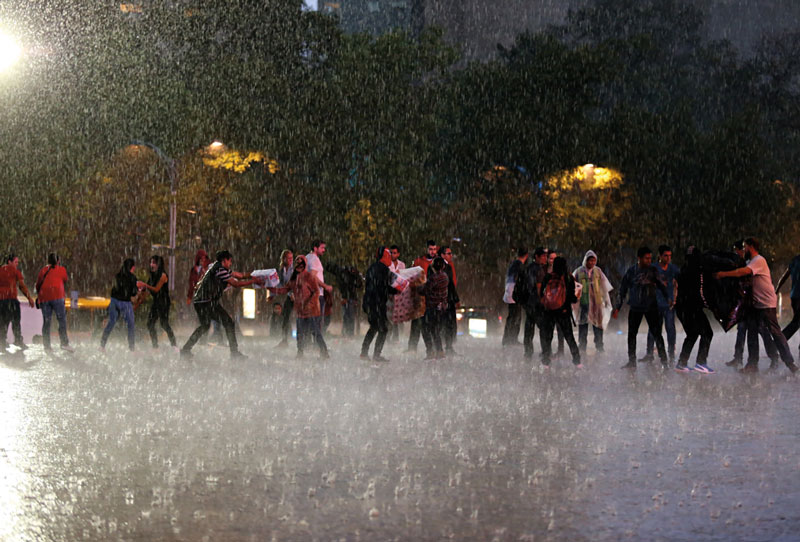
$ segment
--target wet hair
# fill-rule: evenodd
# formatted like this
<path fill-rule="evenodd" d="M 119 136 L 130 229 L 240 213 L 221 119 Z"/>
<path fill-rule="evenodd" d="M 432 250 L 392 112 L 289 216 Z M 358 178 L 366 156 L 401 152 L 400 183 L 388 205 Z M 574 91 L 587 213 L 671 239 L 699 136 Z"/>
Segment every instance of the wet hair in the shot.
<path fill-rule="evenodd" d="M 733 244 L 733 249 L 736 250 L 743 250 L 744 248 L 744 239 L 736 240 Z"/>
<path fill-rule="evenodd" d="M 666 252 L 672 252 L 672 248 L 667 245 L 660 245 L 658 248 L 659 255 L 663 255 Z"/>
<path fill-rule="evenodd" d="M 10 252 L 6 257 L 6 263 L 10 263 L 11 262 L 16 258 L 16 254 L 15 254 L 12 252 Z"/>
<path fill-rule="evenodd" d="M 433 269 L 438 272 L 442 270 L 443 269 L 445 264 L 445 260 L 440 256 L 437 256 L 433 261 L 431 265 L 432 265 Z"/>
<path fill-rule="evenodd" d="M 567 266 L 567 262 L 566 258 L 562 257 L 556 257 L 553 263 L 553 268 L 552 273 L 558 275 L 566 275 L 568 272 Z"/>
<path fill-rule="evenodd" d="M 232 254 L 227 250 L 221 250 L 216 253 L 216 261 L 221 263 L 223 260 L 232 258 Z"/>
<path fill-rule="evenodd" d="M 48 256 L 47 261 L 48 265 L 52 266 L 56 266 L 58 264 L 59 258 L 57 254 L 55 253 L 49 253 Z"/>
<path fill-rule="evenodd" d="M 150 258 L 150 262 L 155 262 L 157 265 L 157 270 L 150 273 L 159 278 L 164 272 L 164 260 L 162 256 L 158 255 L 154 255 Z"/>
<path fill-rule="evenodd" d="M 520 246 L 517 250 L 517 257 L 521 258 L 522 257 L 526 256 L 528 253 L 528 248 L 524 246 Z"/>
<path fill-rule="evenodd" d="M 760 251 L 760 243 L 758 239 L 753 237 L 749 237 L 745 239 L 744 240 L 744 244 L 748 245 L 755 249 L 756 251 Z"/>
<path fill-rule="evenodd" d="M 541 247 L 537 247 L 534 251 L 534 257 L 538 257 L 542 255 L 547 254 L 547 250 L 543 247 L 539 246 Z"/>
<path fill-rule="evenodd" d="M 398 245 L 392 245 L 392 246 L 388 248 L 390 248 L 390 250 L 398 250 L 396 251 L 400 252 L 400 249 Z"/>
<path fill-rule="evenodd" d="M 122 264 L 121 273 L 130 273 L 135 264 L 135 260 L 131 258 L 126 258 Z"/>
<path fill-rule="evenodd" d="M 376 260 L 381 260 L 383 257 L 384 253 L 387 249 L 388 248 L 382 245 L 383 246 L 378 247 L 378 248 L 375 255 Z"/>
<path fill-rule="evenodd" d="M 426 244 L 428 246 L 426 247 L 436 246 L 438 246 L 437 245 L 436 241 L 432 240 L 428 240 Z"/>
<path fill-rule="evenodd" d="M 319 239 L 315 239 L 312 243 L 312 249 L 315 249 L 320 247 L 321 245 L 326 244 L 325 242 Z"/>
<path fill-rule="evenodd" d="M 286 259 L 287 254 L 292 253 L 293 255 L 293 250 L 292 250 L 288 248 L 283 250 L 282 251 L 280 255 L 279 268 L 285 267 L 284 266 Z"/>
<path fill-rule="evenodd" d="M 442 245 L 444 246 L 439 247 L 437 254 L 440 256 L 444 255 L 445 251 L 450 249 L 451 248 L 447 245 Z"/>
<path fill-rule="evenodd" d="M 649 247 L 645 246 L 641 246 L 637 251 L 637 258 L 642 258 L 648 254 L 652 254 L 652 250 Z"/>

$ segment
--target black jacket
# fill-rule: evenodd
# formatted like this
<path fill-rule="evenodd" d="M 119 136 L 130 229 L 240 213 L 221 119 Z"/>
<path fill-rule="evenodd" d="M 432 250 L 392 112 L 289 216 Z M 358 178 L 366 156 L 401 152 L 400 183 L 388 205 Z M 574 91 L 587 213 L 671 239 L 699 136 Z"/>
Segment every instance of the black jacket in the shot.
<path fill-rule="evenodd" d="M 128 271 L 120 271 L 115 277 L 115 281 L 111 291 L 111 297 L 120 301 L 130 302 L 132 297 L 136 296 L 138 294 L 137 281 L 136 277 Z"/>
<path fill-rule="evenodd" d="M 388 267 L 379 261 L 375 261 L 368 269 L 365 278 L 365 291 L 362 303 L 362 309 L 367 313 L 372 313 L 385 314 L 389 295 L 397 293 L 395 289 L 390 286 L 390 280 L 391 272 Z"/>

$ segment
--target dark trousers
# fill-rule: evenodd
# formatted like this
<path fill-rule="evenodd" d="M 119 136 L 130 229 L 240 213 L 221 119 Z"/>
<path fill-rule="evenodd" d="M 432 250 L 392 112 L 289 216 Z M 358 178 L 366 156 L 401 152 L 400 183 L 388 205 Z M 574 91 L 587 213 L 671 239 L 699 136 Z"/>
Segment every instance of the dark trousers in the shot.
<path fill-rule="evenodd" d="M 523 340 L 524 350 L 524 356 L 529 359 L 533 356 L 533 340 L 535 331 L 535 327 L 539 324 L 540 314 L 538 311 L 532 310 L 526 310 L 526 316 L 524 328 L 524 336 Z M 540 327 L 540 342 L 541 340 L 541 325 Z"/>
<path fill-rule="evenodd" d="M 585 352 L 588 344 L 588 329 L 591 324 L 588 323 L 578 325 L 578 341 L 580 350 Z M 602 352 L 604 348 L 603 337 L 603 329 L 592 325 L 595 347 L 598 352 Z M 589 311 L 589 304 L 585 305 L 580 305 L 580 316 L 579 321 L 582 321 L 586 318 Z"/>
<path fill-rule="evenodd" d="M 743 359 L 744 347 L 747 342 L 748 330 L 746 311 L 745 316 L 737 325 L 737 335 L 735 344 L 734 359 L 740 363 Z M 771 361 L 776 362 L 779 358 L 778 351 L 772 338 L 765 326 L 763 322 L 761 322 L 758 329 L 758 335 L 760 335 L 764 344 L 765 350 L 767 355 Z"/>
<path fill-rule="evenodd" d="M 676 346 L 675 309 L 665 308 L 667 309 L 661 309 L 661 321 L 667 336 L 667 348 L 670 358 L 674 357 Z M 653 349 L 654 343 L 655 330 L 652 329 L 648 331 L 647 344 L 647 354 L 650 355 Z M 661 332 L 661 327 L 660 325 L 657 331 L 660 335 Z"/>
<path fill-rule="evenodd" d="M 21 313 L 19 301 L 15 299 L 5 299 L 0 301 L 0 329 L 2 329 L 0 341 L 0 344 L 6 345 L 8 327 L 10 322 L 15 340 L 15 345 L 20 346 L 24 345 L 21 329 Z"/>
<path fill-rule="evenodd" d="M 411 321 L 410 328 L 410 332 L 408 344 L 408 351 L 416 351 L 420 337 L 422 326 L 423 317 L 416 319 Z"/>
<path fill-rule="evenodd" d="M 172 329 L 169 323 L 169 314 L 170 308 L 168 304 L 166 307 L 159 307 L 154 304 L 151 307 L 148 317 L 147 326 L 153 347 L 158 348 L 158 342 L 156 330 L 156 321 L 159 321 L 162 328 L 167 334 L 169 341 L 172 346 L 177 346 L 176 340 Z"/>
<path fill-rule="evenodd" d="M 580 351 L 574 337 L 572 326 L 572 320 L 570 312 L 557 312 L 545 311 L 540 318 L 540 329 L 541 357 L 543 365 L 549 365 L 550 361 L 554 328 L 558 328 L 560 331 L 571 352 L 573 363 L 577 365 L 580 363 Z"/>
<path fill-rule="evenodd" d="M 342 331 L 342 335 L 350 337 L 354 336 L 355 332 L 355 323 L 357 315 L 358 305 L 358 300 L 354 299 L 349 299 L 344 301 L 343 310 Z"/>
<path fill-rule="evenodd" d="M 686 366 L 695 343 L 699 336 L 700 342 L 696 363 L 702 365 L 706 364 L 711 341 L 713 337 L 713 331 L 703 310 L 700 306 L 682 311 L 679 317 L 686 334 L 679 356 L 678 364 Z"/>
<path fill-rule="evenodd" d="M 776 308 L 761 309 L 752 308 L 748 310 L 746 317 L 748 337 L 747 336 L 748 356 L 748 365 L 757 364 L 759 357 L 758 337 L 759 329 L 763 326 L 772 339 L 777 350 L 781 358 L 787 366 L 793 365 L 794 361 L 786 340 L 782 333 L 777 321 Z"/>
<path fill-rule="evenodd" d="M 289 297 L 287 297 L 282 306 L 282 312 L 281 333 L 282 341 L 288 341 L 289 336 L 291 335 L 292 324 L 293 300 Z"/>
<path fill-rule="evenodd" d="M 310 336 L 316 343 L 321 354 L 327 354 L 327 346 L 324 339 L 321 328 L 321 317 L 312 317 L 310 318 L 297 318 L 296 322 L 297 332 L 297 347 L 298 355 L 302 355 L 306 344 Z"/>
<path fill-rule="evenodd" d="M 451 352 L 453 351 L 453 345 L 455 344 L 457 336 L 457 326 L 456 311 L 454 307 L 452 308 L 444 309 L 441 322 L 442 334 L 446 351 Z"/>
<path fill-rule="evenodd" d="M 369 324 L 369 328 L 362 343 L 361 353 L 362 357 L 368 355 L 370 346 L 373 339 L 377 336 L 373 353 L 373 357 L 378 357 L 381 353 L 389 330 L 385 307 L 381 310 L 380 308 L 369 312 L 367 316 Z"/>
<path fill-rule="evenodd" d="M 522 307 L 518 303 L 508 304 L 508 313 L 504 329 L 504 332 L 502 342 L 503 345 L 512 345 L 517 343 L 519 333 L 521 325 L 522 313 Z"/>
<path fill-rule="evenodd" d="M 422 327 L 422 335 L 426 348 L 426 352 L 429 357 L 434 354 L 443 352 L 441 333 L 442 321 L 444 317 L 444 311 L 433 309 L 427 309 L 423 318 Z"/>
<path fill-rule="evenodd" d="M 627 339 L 628 347 L 628 355 L 629 361 L 636 362 L 636 341 L 639 328 L 643 317 L 647 322 L 649 330 L 653 332 L 655 343 L 662 363 L 667 363 L 667 356 L 663 337 L 660 332 L 661 326 L 661 315 L 657 307 L 646 311 L 639 311 L 631 309 L 628 316 L 628 335 Z"/>
<path fill-rule="evenodd" d="M 195 303 L 194 307 L 200 321 L 199 325 L 194 331 L 183 347 L 183 351 L 190 351 L 200 338 L 208 332 L 212 320 L 216 320 L 222 324 L 225 330 L 231 353 L 238 352 L 238 345 L 235 333 L 235 324 L 231 318 L 221 305 L 217 302 L 206 302 L 204 303 Z"/>
<path fill-rule="evenodd" d="M 783 334 L 787 341 L 789 340 L 800 327 L 800 297 L 796 298 L 792 298 L 791 303 L 793 314 L 792 320 L 790 322 L 782 331 Z"/>

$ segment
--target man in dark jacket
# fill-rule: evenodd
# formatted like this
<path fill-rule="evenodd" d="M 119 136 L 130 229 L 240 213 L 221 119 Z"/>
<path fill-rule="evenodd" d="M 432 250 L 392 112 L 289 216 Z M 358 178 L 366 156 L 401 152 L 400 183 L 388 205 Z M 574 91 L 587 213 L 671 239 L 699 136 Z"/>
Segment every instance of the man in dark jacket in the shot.
<path fill-rule="evenodd" d="M 539 321 L 542 311 L 539 295 L 542 283 L 546 274 L 547 266 L 547 251 L 542 247 L 537 247 L 534 252 L 533 262 L 528 264 L 519 278 L 525 282 L 525 290 L 528 294 L 523 306 L 526 313 L 526 319 L 524 327 L 524 355 L 527 360 L 532 359 L 533 353 L 533 338 L 535 331 L 535 327 Z M 541 339 L 541 326 L 540 328 L 540 341 Z"/>
<path fill-rule="evenodd" d="M 686 252 L 686 262 L 681 269 L 678 279 L 678 295 L 676 305 L 676 314 L 683 326 L 686 334 L 676 367 L 677 372 L 690 372 L 687 363 L 692 349 L 699 336 L 700 343 L 694 370 L 698 372 L 709 374 L 715 372 L 707 366 L 707 358 L 713 333 L 703 309 L 705 304 L 702 296 L 703 272 L 701 264 L 702 260 L 700 252 L 695 246 L 689 246 Z"/>
<path fill-rule="evenodd" d="M 365 291 L 362 303 L 362 307 L 367 316 L 369 327 L 362 344 L 361 359 L 369 359 L 369 348 L 372 341 L 377 335 L 372 360 L 384 362 L 389 361 L 381 355 L 382 349 L 389 331 L 387 312 L 388 295 L 398 293 L 391 285 L 391 274 L 389 268 L 391 261 L 391 255 L 388 248 L 381 246 L 378 250 L 376 256 L 377 261 L 368 268 L 365 278 Z"/>
<path fill-rule="evenodd" d="M 611 316 L 616 319 L 620 309 L 626 298 L 626 295 L 630 294 L 628 302 L 630 309 L 628 317 L 628 363 L 621 368 L 626 369 L 636 369 L 636 338 L 642 319 L 646 319 L 649 330 L 653 332 L 654 338 L 661 362 L 663 367 L 668 367 L 668 360 L 663 337 L 660 332 L 661 326 L 661 318 L 658 308 L 656 290 L 660 291 L 666 299 L 668 295 L 665 284 L 661 281 L 657 268 L 652 265 L 652 252 L 647 246 L 641 246 L 637 252 L 637 264 L 629 268 L 623 278 L 619 292 L 619 298 L 616 306 Z"/>
<path fill-rule="evenodd" d="M 517 251 L 517 257 L 512 261 L 507 270 L 506 277 L 506 286 L 503 300 L 508 306 L 508 312 L 505 324 L 502 344 L 504 347 L 518 344 L 518 337 L 522 315 L 522 303 L 513 299 L 513 293 L 516 287 L 516 281 L 521 279 L 523 275 L 520 271 L 525 265 L 528 259 L 528 249 L 524 247 L 519 247 Z"/>
<path fill-rule="evenodd" d="M 445 345 L 445 350 L 448 355 L 456 355 L 453 346 L 455 342 L 457 334 L 457 326 L 456 309 L 460 304 L 460 300 L 457 291 L 457 279 L 453 261 L 452 249 L 448 246 L 442 246 L 439 250 L 439 256 L 445 261 L 444 270 L 449 280 L 448 285 L 447 306 L 442 317 L 441 327 Z M 431 274 L 432 270 L 429 266 L 428 273 L 429 278 Z"/>
<path fill-rule="evenodd" d="M 539 291 L 539 295 L 543 309 L 540 319 L 540 335 L 542 364 L 548 368 L 550 364 L 551 346 L 554 329 L 557 325 L 571 351 L 573 363 L 578 368 L 582 367 L 579 348 L 575 340 L 572 328 L 571 305 L 577 301 L 575 294 L 575 284 L 573 276 L 568 272 L 566 258 L 558 257 L 554 260 L 552 272 L 545 275 Z M 561 295 L 564 299 L 556 305 L 550 305 L 552 299 L 560 299 Z"/>

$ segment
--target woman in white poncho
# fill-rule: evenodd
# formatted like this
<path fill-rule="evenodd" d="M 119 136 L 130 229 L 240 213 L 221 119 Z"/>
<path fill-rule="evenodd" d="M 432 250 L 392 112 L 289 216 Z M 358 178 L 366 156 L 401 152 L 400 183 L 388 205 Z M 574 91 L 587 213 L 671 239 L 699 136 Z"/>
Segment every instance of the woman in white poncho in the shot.
<path fill-rule="evenodd" d="M 576 282 L 581 285 L 581 291 L 578 302 L 574 306 L 578 317 L 579 337 L 579 346 L 582 352 L 587 348 L 589 323 L 593 329 L 595 346 L 598 352 L 603 352 L 603 333 L 605 309 L 611 306 L 609 292 L 614 289 L 601 269 L 596 266 L 598 256 L 590 249 L 584 256 L 582 265 L 573 272 Z"/>

